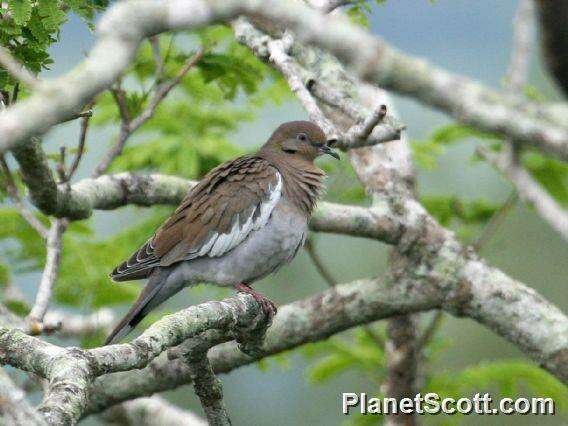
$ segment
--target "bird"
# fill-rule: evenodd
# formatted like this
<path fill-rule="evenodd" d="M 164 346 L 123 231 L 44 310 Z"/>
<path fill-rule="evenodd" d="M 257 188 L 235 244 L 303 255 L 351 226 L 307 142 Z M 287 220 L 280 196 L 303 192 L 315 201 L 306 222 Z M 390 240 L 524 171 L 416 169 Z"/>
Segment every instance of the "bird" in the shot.
<path fill-rule="evenodd" d="M 327 154 L 339 160 L 339 155 L 331 148 L 336 140 L 327 140 L 325 133 L 319 126 L 309 121 L 291 121 L 280 125 L 256 153 L 242 156 L 224 163 L 211 170 L 198 184 L 191 189 L 174 212 L 139 249 L 109 274 L 114 282 L 149 279 L 137 300 L 105 341 L 107 345 L 120 341 L 152 310 L 185 287 L 205 283 L 228 287 L 251 295 L 259 303 L 270 324 L 277 310 L 273 302 L 251 287 L 252 283 L 274 272 L 293 259 L 306 240 L 309 219 L 324 188 L 325 173 L 313 163 L 317 157 Z"/>

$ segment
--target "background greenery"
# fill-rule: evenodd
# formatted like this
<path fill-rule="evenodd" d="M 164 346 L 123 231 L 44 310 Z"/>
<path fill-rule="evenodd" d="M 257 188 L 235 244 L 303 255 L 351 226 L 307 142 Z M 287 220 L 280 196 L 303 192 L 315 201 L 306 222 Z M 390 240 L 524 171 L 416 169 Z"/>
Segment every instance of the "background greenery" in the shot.
<path fill-rule="evenodd" d="M 206 47 L 206 54 L 131 141 L 111 170 L 157 171 L 197 179 L 215 165 L 260 145 L 277 125 L 289 119 L 305 118 L 305 114 L 279 77 L 233 40 L 230 30 L 217 25 L 197 33 L 160 37 L 160 43 L 167 60 L 163 76 L 172 77 L 201 44 Z M 356 330 L 222 377 L 227 405 L 235 424 L 339 424 L 347 420 L 339 414 L 341 391 L 377 393 L 384 376 L 384 353 L 367 331 Z M 507 67 L 511 35 L 511 22 L 516 2 L 512 0 L 448 1 L 395 0 L 349 10 L 353 19 L 411 54 L 421 55 L 451 70 L 468 75 L 499 88 Z M 418 171 L 418 190 L 425 205 L 444 225 L 455 229 L 464 241 L 476 242 L 490 219 L 510 198 L 512 187 L 473 154 L 475 144 L 494 145 L 492 137 L 451 123 L 446 117 L 413 102 L 395 97 L 397 108 L 408 129 Z M 516 348 L 470 320 L 445 317 L 439 332 L 425 351 L 425 388 L 452 396 L 489 391 L 496 397 L 522 395 L 553 396 L 559 405 L 560 416 L 538 419 L 539 423 L 557 425 L 567 422 L 568 391 L 553 378 L 532 365 Z M 139 290 L 139 284 L 112 284 L 106 276 L 113 266 L 145 240 L 172 209 L 166 207 L 128 208 L 119 211 L 97 212 L 91 220 L 72 224 L 64 239 L 63 264 L 55 295 L 58 306 L 83 314 L 106 305 L 123 312 Z M 70 10 L 63 12 L 52 6 L 57 2 L 40 0 L 36 9 L 26 0 L 12 0 L 13 23 L 0 23 L 0 43 L 11 48 L 30 69 L 44 77 L 63 73 L 82 59 L 94 40 L 89 28 L 105 1 L 67 1 Z M 507 211 L 500 226 L 482 248 L 482 255 L 492 264 L 533 287 L 567 311 L 568 246 L 529 208 L 516 201 Z M 31 302 L 44 260 L 43 243 L 5 202 L 0 208 L 0 286 L 11 282 L 22 288 Z M 384 273 L 387 247 L 366 240 L 328 235 L 315 235 L 315 248 L 339 283 Z M 280 305 L 327 288 L 304 251 L 290 266 L 256 286 Z M 87 177 L 106 148 L 118 134 L 118 112 L 110 93 L 98 97 L 85 157 L 76 176 Z M 130 114 L 134 116 L 144 107 L 155 84 L 156 71 L 149 44 L 145 43 L 123 82 Z M 559 201 L 568 206 L 567 166 L 530 152 L 523 158 L 530 171 Z M 328 198 L 337 202 L 368 203 L 346 159 L 339 164 L 322 163 L 330 175 Z M 203 286 L 178 295 L 148 321 L 165 312 L 228 294 L 224 290 Z M 535 417 L 429 417 L 429 423 L 499 424 L 534 424 Z M 77 141 L 78 123 L 74 122 L 54 128 L 46 138 L 46 150 L 55 155 L 63 143 L 72 149 Z M 527 91 L 544 99 L 557 99 L 557 94 L 545 76 L 536 53 Z M 175 403 L 201 412 L 191 388 L 184 388 L 166 395 Z M 89 336 L 81 345 L 99 345 L 103 336 Z M 349 420 L 358 423 L 377 422 L 377 418 L 351 416 Z M 10 88 L 13 82 L 0 71 L 0 87 Z M 10 304 L 14 310 L 25 313 L 26 303 Z M 372 327 L 379 337 L 384 332 L 380 323 Z"/>

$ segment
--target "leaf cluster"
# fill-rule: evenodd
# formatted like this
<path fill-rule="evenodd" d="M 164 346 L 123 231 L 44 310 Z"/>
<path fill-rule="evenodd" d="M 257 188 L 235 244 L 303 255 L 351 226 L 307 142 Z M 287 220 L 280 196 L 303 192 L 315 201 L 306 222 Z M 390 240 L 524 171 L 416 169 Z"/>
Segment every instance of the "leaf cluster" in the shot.
<path fill-rule="evenodd" d="M 97 12 L 107 5 L 109 1 L 97 0 L 68 0 L 64 2 L 59 0 L 8 0 L 0 10 L 0 45 L 9 49 L 14 56 L 32 72 L 38 74 L 41 70 L 48 69 L 53 62 L 48 49 L 51 45 L 59 40 L 61 27 L 68 19 L 70 12 L 80 16 L 90 27 Z M 7 90 L 9 86 L 13 86 L 15 82 L 11 76 L 4 70 L 0 68 L 0 88 Z"/>

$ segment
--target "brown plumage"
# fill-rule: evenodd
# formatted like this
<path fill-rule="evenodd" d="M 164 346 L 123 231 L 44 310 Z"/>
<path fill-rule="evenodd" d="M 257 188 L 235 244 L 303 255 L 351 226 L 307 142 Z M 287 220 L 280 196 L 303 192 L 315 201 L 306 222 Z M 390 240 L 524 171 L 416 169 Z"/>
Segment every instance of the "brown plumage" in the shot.
<path fill-rule="evenodd" d="M 150 277 L 150 281 L 129 313 L 110 336 L 109 341 L 115 340 L 120 332 L 129 330 L 138 323 L 149 310 L 170 296 L 165 294 L 157 298 L 164 284 L 177 265 L 205 258 L 222 258 L 229 255 L 239 246 L 258 233 L 270 220 L 273 210 L 286 200 L 292 207 L 291 215 L 297 214 L 308 219 L 323 188 L 324 172 L 312 163 L 315 158 L 325 153 L 338 157 L 327 145 L 325 135 L 318 126 L 304 120 L 282 124 L 256 154 L 246 155 L 220 165 L 207 174 L 200 183 L 192 189 L 168 220 L 158 229 L 154 235 L 127 260 L 116 267 L 110 275 L 114 281 L 134 280 Z M 246 291 L 250 282 L 265 274 L 263 270 L 259 277 L 250 274 L 239 277 L 247 280 L 245 287 L 239 286 L 240 291 Z M 262 296 L 250 289 L 254 296 L 267 306 Z M 234 285 L 241 284 L 235 275 Z M 227 285 L 224 281 L 213 284 Z"/>

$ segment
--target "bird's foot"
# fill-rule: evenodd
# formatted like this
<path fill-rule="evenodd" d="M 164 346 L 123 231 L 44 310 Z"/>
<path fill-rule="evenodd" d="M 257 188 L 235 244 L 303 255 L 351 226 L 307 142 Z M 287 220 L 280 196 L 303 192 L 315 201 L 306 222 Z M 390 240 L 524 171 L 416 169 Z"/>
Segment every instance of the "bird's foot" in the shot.
<path fill-rule="evenodd" d="M 235 285 L 235 289 L 240 292 L 246 293 L 252 295 L 255 300 L 259 303 L 265 315 L 268 324 L 271 324 L 273 319 L 277 312 L 277 308 L 275 304 L 269 299 L 267 297 L 251 288 L 250 286 L 244 283 L 240 283 Z"/>
<path fill-rule="evenodd" d="M 246 354 L 252 357 L 260 356 L 263 352 L 262 347 L 266 331 L 271 324 L 272 320 L 276 313 L 277 309 L 273 302 L 260 293 L 257 292 L 246 284 L 241 283 L 234 286 L 237 291 L 252 295 L 255 300 L 260 304 L 262 310 L 262 314 L 258 315 L 254 320 L 240 328 L 236 333 L 235 337 L 239 345 L 239 349 Z"/>

